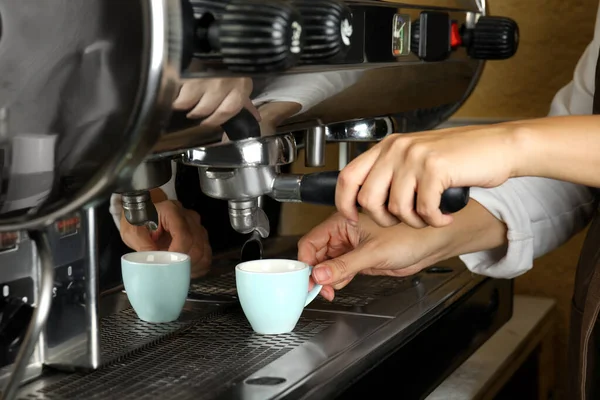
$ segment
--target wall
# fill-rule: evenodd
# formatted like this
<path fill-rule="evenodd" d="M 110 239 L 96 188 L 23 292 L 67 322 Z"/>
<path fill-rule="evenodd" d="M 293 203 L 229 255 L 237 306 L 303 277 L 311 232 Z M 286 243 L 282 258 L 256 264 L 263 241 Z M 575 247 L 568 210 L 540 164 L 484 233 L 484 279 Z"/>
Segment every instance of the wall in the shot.
<path fill-rule="evenodd" d="M 523 118 L 544 116 L 556 91 L 570 80 L 577 60 L 591 39 L 598 0 L 489 0 L 491 14 L 511 17 L 520 24 L 521 40 L 518 54 L 512 60 L 488 63 L 480 83 L 471 97 L 458 113 L 457 118 Z M 584 235 L 580 234 L 563 247 L 536 261 L 533 270 L 516 280 L 516 292 L 557 298 L 560 317 L 557 352 L 558 362 L 564 368 L 566 360 L 566 343 L 569 307 L 576 262 Z M 333 209 L 304 205 L 285 205 L 281 234 L 302 234 L 330 214 Z M 327 155 L 327 169 L 337 168 L 337 152 L 335 147 L 329 147 Z M 306 169 L 297 162 L 294 168 L 298 173 Z M 567 396 L 561 396 L 562 384 L 556 398 L 567 399 Z"/>

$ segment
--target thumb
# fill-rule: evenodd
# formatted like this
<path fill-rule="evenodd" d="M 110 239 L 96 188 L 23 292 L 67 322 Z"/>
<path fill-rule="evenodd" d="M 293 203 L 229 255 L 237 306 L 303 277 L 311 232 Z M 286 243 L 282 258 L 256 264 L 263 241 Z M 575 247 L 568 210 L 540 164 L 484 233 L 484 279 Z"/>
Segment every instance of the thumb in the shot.
<path fill-rule="evenodd" d="M 349 279 L 363 269 L 372 268 L 378 264 L 373 256 L 374 253 L 361 244 L 353 250 L 341 256 L 323 262 L 319 264 L 313 269 L 312 276 L 316 283 L 324 285 L 335 285 Z"/>
<path fill-rule="evenodd" d="M 128 230 L 123 238 L 124 242 L 131 248 L 136 251 L 150 251 L 159 250 L 156 244 L 152 238 L 150 232 L 144 227 L 135 227 L 135 229 Z"/>

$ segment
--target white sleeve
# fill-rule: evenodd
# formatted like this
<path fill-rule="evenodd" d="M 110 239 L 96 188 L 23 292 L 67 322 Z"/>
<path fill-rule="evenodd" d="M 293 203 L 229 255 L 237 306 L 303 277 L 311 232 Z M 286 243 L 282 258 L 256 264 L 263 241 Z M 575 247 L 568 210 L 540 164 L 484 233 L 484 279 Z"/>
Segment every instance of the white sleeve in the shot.
<path fill-rule="evenodd" d="M 112 193 L 110 200 L 110 204 L 109 211 L 118 229 L 120 230 L 120 223 L 121 215 L 123 210 L 122 203 L 122 198 L 120 194 Z M 176 163 L 172 161 L 171 163 L 172 173 L 171 179 L 164 185 L 160 187 L 166 195 L 169 200 L 177 200 L 177 196 L 175 186 Z"/>
<path fill-rule="evenodd" d="M 504 222 L 508 228 L 508 246 L 506 251 L 492 250 L 463 255 L 460 257 L 469 269 L 478 274 L 500 278 L 512 278 L 522 274 L 532 268 L 534 258 L 541 256 L 565 243 L 569 238 L 587 225 L 594 211 L 595 203 L 592 191 L 586 187 L 566 182 L 542 178 L 524 177 L 510 180 L 500 187 L 489 189 L 472 188 L 471 197 L 482 205 L 496 217 Z M 572 81 L 557 93 L 551 105 L 550 115 L 591 115 L 595 85 L 595 72 L 600 44 L 600 10 L 599 8 L 593 41 L 587 48 L 577 64 Z"/>
<path fill-rule="evenodd" d="M 294 102 L 300 104 L 302 107 L 298 114 L 305 112 L 325 100 L 341 92 L 352 85 L 357 82 L 363 71 L 351 70 L 348 71 L 342 71 L 318 73 L 294 75 L 286 75 L 275 78 L 268 83 L 257 97 L 252 101 L 256 107 L 271 102 Z"/>

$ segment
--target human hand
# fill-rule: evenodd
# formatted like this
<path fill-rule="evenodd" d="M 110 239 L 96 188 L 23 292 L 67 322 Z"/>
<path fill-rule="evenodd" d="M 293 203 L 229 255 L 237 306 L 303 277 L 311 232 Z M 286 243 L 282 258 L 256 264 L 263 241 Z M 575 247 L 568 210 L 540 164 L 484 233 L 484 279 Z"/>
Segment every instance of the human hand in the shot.
<path fill-rule="evenodd" d="M 206 126 L 220 126 L 238 113 L 245 107 L 260 121 L 260 115 L 250 99 L 253 87 L 252 78 L 211 78 L 209 79 L 197 79 L 184 81 L 178 96 L 172 105 L 175 110 L 188 111 L 187 117 L 191 119 L 206 118 L 199 124 Z"/>
<path fill-rule="evenodd" d="M 442 227 L 452 223 L 452 215 L 444 215 L 440 210 L 441 195 L 446 189 L 456 187 L 497 187 L 515 174 L 518 157 L 516 150 L 514 131 L 511 124 L 496 125 L 465 127 L 431 131 L 413 134 L 395 134 L 388 137 L 352 161 L 341 171 L 336 188 L 336 207 L 347 218 L 355 222 L 358 217 L 356 202 L 381 226 L 391 226 L 401 221 L 415 228 L 422 228 L 426 226 Z"/>
<path fill-rule="evenodd" d="M 122 213 L 120 229 L 122 239 L 127 246 L 136 251 L 172 251 L 189 255 L 191 260 L 191 277 L 195 278 L 205 275 L 208 271 L 211 263 L 212 253 L 208 240 L 208 234 L 201 224 L 200 217 L 196 212 L 184 209 L 178 201 L 165 200 L 154 204 L 157 210 L 159 218 L 159 228 L 152 233 L 145 227 L 131 226 Z"/>
<path fill-rule="evenodd" d="M 262 136 L 267 136 L 275 134 L 279 125 L 283 123 L 283 122 L 297 113 L 302 109 L 302 105 L 298 103 L 285 101 L 286 102 L 274 101 L 261 105 L 258 109 L 261 116 L 260 124 Z"/>
<path fill-rule="evenodd" d="M 311 277 L 311 289 L 315 282 L 324 286 L 320 293 L 327 300 L 333 301 L 334 291 L 345 287 L 358 273 L 374 275 L 384 275 L 401 277 L 412 275 L 435 262 L 429 247 L 433 248 L 438 244 L 433 240 L 424 240 L 425 230 L 417 230 L 401 224 L 388 228 L 384 228 L 378 225 L 370 218 L 363 214 L 358 214 L 358 223 L 352 223 L 339 212 L 310 231 L 298 242 L 298 259 L 314 267 Z"/>

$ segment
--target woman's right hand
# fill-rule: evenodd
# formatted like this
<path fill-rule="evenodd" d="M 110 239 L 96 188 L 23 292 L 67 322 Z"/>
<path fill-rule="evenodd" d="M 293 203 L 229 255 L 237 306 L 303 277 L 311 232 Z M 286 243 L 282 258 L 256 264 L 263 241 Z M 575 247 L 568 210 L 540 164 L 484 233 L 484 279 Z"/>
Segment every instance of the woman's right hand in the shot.
<path fill-rule="evenodd" d="M 179 201 L 165 200 L 154 204 L 157 210 L 159 218 L 159 229 L 151 233 L 146 227 L 130 225 L 122 213 L 120 227 L 122 240 L 127 246 L 136 251 L 171 251 L 189 255 L 191 259 L 191 274 L 193 279 L 205 275 L 208 271 L 211 263 L 212 255 L 207 232 L 201 224 L 200 217 L 195 211 L 184 209 Z"/>
<path fill-rule="evenodd" d="M 402 224 L 387 228 L 381 227 L 365 214 L 359 214 L 358 223 L 352 223 L 341 214 L 337 213 L 314 228 L 298 241 L 298 260 L 314 266 L 311 278 L 310 288 L 315 283 L 322 284 L 321 296 L 332 302 L 335 290 L 343 289 L 358 273 L 402 277 L 415 274 L 437 261 L 430 257 L 428 245 L 435 246 L 432 240 L 424 240 L 428 231 L 414 229 Z"/>
<path fill-rule="evenodd" d="M 379 275 L 402 277 L 413 275 L 430 266 L 461 254 L 467 254 L 490 249 L 500 249 L 507 244 L 507 226 L 477 202 L 473 200 L 462 210 L 457 213 L 455 223 L 443 228 L 428 227 L 421 229 L 413 228 L 405 224 L 399 224 L 389 227 L 381 227 L 370 217 L 365 214 L 359 214 L 357 222 L 350 221 L 340 213 L 335 214 L 307 233 L 299 242 L 298 259 L 314 267 L 312 274 L 314 282 L 324 285 L 320 295 L 329 300 L 333 300 L 335 291 L 346 286 L 356 274 Z"/>
<path fill-rule="evenodd" d="M 244 108 L 248 109 L 260 122 L 260 115 L 250 98 L 253 88 L 252 78 L 207 78 L 188 80 L 184 81 L 178 96 L 173 104 L 173 110 L 188 111 L 187 117 L 191 119 L 199 119 L 204 118 L 200 125 L 215 127 L 221 125 L 240 112 Z"/>

